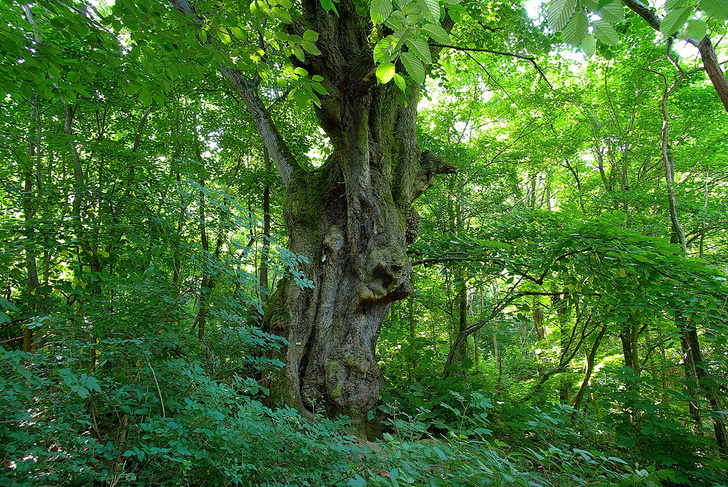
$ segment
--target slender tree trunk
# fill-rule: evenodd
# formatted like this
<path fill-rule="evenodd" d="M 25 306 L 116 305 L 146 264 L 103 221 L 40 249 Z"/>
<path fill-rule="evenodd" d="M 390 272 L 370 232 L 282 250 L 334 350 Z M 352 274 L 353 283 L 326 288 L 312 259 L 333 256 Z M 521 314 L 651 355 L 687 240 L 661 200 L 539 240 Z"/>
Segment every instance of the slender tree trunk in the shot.
<path fill-rule="evenodd" d="M 206 213 L 205 209 L 206 205 L 204 193 L 201 189 L 199 196 L 199 226 L 201 249 L 201 260 L 202 278 L 200 286 L 197 319 L 197 323 L 198 339 L 204 343 L 205 337 L 206 319 L 208 311 L 208 304 L 212 288 L 211 284 L 212 278 L 210 274 L 210 252 L 207 235 L 206 222 Z M 204 179 L 200 179 L 200 186 L 204 188 Z"/>
<path fill-rule="evenodd" d="M 531 304 L 532 316 L 537 337 L 537 340 L 543 340 L 545 336 L 543 325 L 544 325 L 544 311 L 538 296 L 533 296 L 532 302 Z"/>
<path fill-rule="evenodd" d="M 551 297 L 552 305 L 556 311 L 560 329 L 560 336 L 561 356 L 565 358 L 570 344 L 570 325 L 571 323 L 569 298 L 555 292 Z M 567 404 L 571 401 L 572 383 L 568 381 L 560 386 L 559 391 L 559 399 L 563 404 Z"/>
<path fill-rule="evenodd" d="M 573 400 L 573 408 L 577 410 L 581 408 L 581 404 L 589 384 L 590 379 L 594 370 L 594 364 L 599 345 L 605 333 L 607 328 L 606 324 L 603 324 L 593 344 L 591 349 L 586 356 L 586 367 L 585 376 L 576 395 Z"/>
<path fill-rule="evenodd" d="M 467 314 L 468 308 L 467 285 L 467 281 L 464 269 L 458 268 L 456 275 L 456 286 L 457 295 L 456 297 L 458 313 L 457 326 L 457 336 L 460 336 L 467 328 Z M 459 361 L 464 361 L 468 355 L 468 339 L 461 341 L 457 353 Z"/>
<path fill-rule="evenodd" d="M 36 295 L 40 285 L 37 268 L 36 255 L 34 249 L 35 233 L 33 227 L 33 220 L 39 209 L 41 192 L 40 179 L 40 170 L 41 156 L 40 152 L 41 132 L 42 128 L 39 109 L 36 96 L 31 106 L 31 122 L 35 127 L 36 134 L 31 133 L 28 143 L 26 167 L 24 173 L 24 181 L 23 208 L 25 224 L 24 232 L 27 246 L 25 250 L 27 278 L 27 291 L 30 297 L 30 310 L 38 311 L 41 297 Z M 32 328 L 24 327 L 23 332 L 23 352 L 29 352 L 33 351 L 35 338 Z M 36 197 L 33 196 L 33 186 L 36 182 Z"/>
<path fill-rule="evenodd" d="M 270 190 L 269 175 L 272 168 L 270 158 L 267 149 L 264 147 L 264 159 L 266 175 L 263 192 L 263 241 L 259 279 L 259 283 L 262 303 L 265 303 L 269 294 L 269 287 L 268 276 L 270 253 L 271 226 L 270 203 Z"/>
<path fill-rule="evenodd" d="M 621 342 L 625 366 L 633 369 L 638 376 L 640 372 L 638 342 L 639 337 L 637 325 L 632 322 L 632 318 L 629 316 L 627 321 L 621 325 L 619 336 Z"/>
<path fill-rule="evenodd" d="M 475 371 L 477 375 L 480 371 L 480 356 L 478 340 L 478 330 L 475 330 L 472 335 L 473 337 L 473 353 L 475 365 Z"/>
<path fill-rule="evenodd" d="M 690 324 L 682 330 L 683 335 L 682 340 L 684 343 L 683 349 L 687 349 L 686 364 L 689 363 L 692 368 L 691 373 L 697 382 L 697 386 L 701 389 L 707 400 L 710 408 L 713 412 L 711 419 L 713 423 L 716 442 L 720 452 L 724 457 L 728 457 L 728 435 L 723 417 L 720 412 L 723 408 L 716 392 L 713 379 L 706 370 L 701 350 L 697 331 L 693 324 Z"/>
<path fill-rule="evenodd" d="M 171 172 L 175 177 L 177 185 L 177 192 L 180 198 L 179 203 L 179 210 L 177 218 L 177 227 L 174 239 L 173 264 L 173 281 L 177 293 L 180 292 L 182 273 L 181 246 L 182 232 L 184 225 L 187 206 L 181 188 L 181 171 L 180 167 L 182 150 L 181 125 L 180 122 L 180 97 L 176 99 L 175 114 L 175 124 L 173 129 L 174 135 L 174 149 L 172 157 Z"/>

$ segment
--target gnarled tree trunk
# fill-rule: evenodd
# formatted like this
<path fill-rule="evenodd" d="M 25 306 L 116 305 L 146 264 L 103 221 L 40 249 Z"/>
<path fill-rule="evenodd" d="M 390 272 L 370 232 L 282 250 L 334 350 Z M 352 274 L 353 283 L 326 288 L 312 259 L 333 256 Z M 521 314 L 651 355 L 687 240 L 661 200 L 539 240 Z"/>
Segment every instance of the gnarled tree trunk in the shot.
<path fill-rule="evenodd" d="M 284 215 L 290 236 L 289 249 L 309 260 L 302 268 L 314 286 L 302 289 L 293 279 L 282 283 L 268 305 L 276 310 L 265 319 L 270 330 L 289 339 L 285 371 L 271 389 L 306 415 L 325 409 L 327 415 L 348 414 L 357 433 L 365 435 L 367 412 L 376 405 L 383 379 L 375 358 L 375 345 L 387 304 L 411 294 L 411 266 L 405 250 L 419 233 L 419 218 L 411 203 L 433 183 L 435 175 L 455 171 L 448 162 L 420 149 L 415 135 L 419 86 L 409 83 L 406 96 L 393 84 L 377 85 L 368 34 L 352 0 L 343 0 L 337 4 L 338 15 L 323 10 L 318 0 L 303 0 L 303 17 L 291 30 L 312 29 L 319 33 L 320 56 L 307 56 L 304 66 L 310 74 L 323 76 L 328 95 L 321 97 L 322 106 L 316 110 L 318 121 L 332 142 L 334 153 L 320 169 L 304 170 L 294 161 L 249 82 L 233 68 L 222 72 L 244 99 L 255 124 L 287 188 Z"/>
<path fill-rule="evenodd" d="M 235 67 L 223 66 L 219 70 L 246 105 L 254 125 L 286 187 L 284 217 L 290 234 L 289 249 L 308 259 L 302 270 L 314 286 L 302 289 L 294 280 L 284 280 L 268 301 L 265 327 L 289 339 L 284 370 L 274 379 L 270 390 L 309 417 L 323 406 L 328 416 L 347 414 L 358 434 L 365 435 L 367 412 L 376 405 L 383 379 L 374 356 L 375 345 L 387 304 L 411 294 L 410 265 L 405 248 L 418 236 L 419 218 L 411 203 L 433 183 L 437 174 L 455 172 L 449 162 L 419 148 L 416 135 L 416 121 L 419 86 L 408 83 L 406 96 L 392 83 L 377 86 L 370 38 L 371 22 L 359 14 L 354 0 L 341 0 L 334 11 L 326 12 L 318 0 L 302 0 L 301 16 L 287 28 L 291 33 L 302 34 L 308 29 L 318 32 L 318 56 L 307 55 L 302 65 L 310 75 L 321 75 L 328 94 L 321 96 L 321 105 L 316 111 L 319 123 L 330 139 L 334 152 L 322 167 L 306 171 L 296 161 L 258 95 L 256 83 Z M 176 8 L 198 18 L 192 6 L 184 0 L 172 0 Z"/>

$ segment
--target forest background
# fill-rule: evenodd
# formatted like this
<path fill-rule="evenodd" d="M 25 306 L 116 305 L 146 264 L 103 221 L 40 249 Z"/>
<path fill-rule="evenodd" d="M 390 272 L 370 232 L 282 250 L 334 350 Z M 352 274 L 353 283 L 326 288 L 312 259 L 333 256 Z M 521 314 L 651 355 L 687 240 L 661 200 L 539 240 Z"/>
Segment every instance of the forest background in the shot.
<path fill-rule="evenodd" d="M 25 3 L 3 0 L 0 4 L 0 157 L 0 277 L 0 485 L 650 485 L 728 485 L 726 309 L 728 242 L 728 99 L 721 85 L 728 1 L 639 2 L 555 0 L 550 3 L 433 0 L 199 2 L 134 0 L 95 4 L 68 0 Z M 347 53 L 327 28 L 337 25 L 362 34 L 357 52 L 367 55 L 359 98 L 384 96 L 382 114 L 397 113 L 390 147 L 371 128 L 367 145 L 388 148 L 381 167 L 393 167 L 392 188 L 411 184 L 407 198 L 392 189 L 382 214 L 394 216 L 398 243 L 378 247 L 407 255 L 361 261 L 362 286 L 334 290 L 348 300 L 352 320 L 372 309 L 371 358 L 329 358 L 319 364 L 301 359 L 301 377 L 291 375 L 297 329 L 280 331 L 299 295 L 311 298 L 331 280 L 324 267 L 333 261 L 341 227 L 330 223 L 309 256 L 297 248 L 300 224 L 322 225 L 323 216 L 303 218 L 345 200 L 344 221 L 365 198 L 352 198 L 354 172 L 332 171 L 343 143 L 330 114 L 338 101 L 334 77 L 318 74 Z M 325 197 L 313 198 L 316 186 L 297 175 L 334 175 Z M 403 150 L 396 142 L 408 116 L 416 139 Z M 300 379 L 306 398 L 291 398 L 290 383 Z M 404 164 L 418 172 L 413 182 L 396 170 Z M 318 12 L 319 28 L 306 29 L 312 11 Z M 357 243 L 379 241 L 375 230 Z M 369 388 L 362 397 L 350 392 L 362 384 Z"/>

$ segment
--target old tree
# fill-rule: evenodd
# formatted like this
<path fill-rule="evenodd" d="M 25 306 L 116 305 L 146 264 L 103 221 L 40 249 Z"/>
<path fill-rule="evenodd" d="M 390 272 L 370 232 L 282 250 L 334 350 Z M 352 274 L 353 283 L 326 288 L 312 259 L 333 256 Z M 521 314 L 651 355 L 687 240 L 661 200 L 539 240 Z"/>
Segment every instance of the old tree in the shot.
<path fill-rule="evenodd" d="M 368 411 L 376 405 L 383 379 L 373 353 L 387 305 L 412 293 L 407 246 L 417 238 L 420 220 L 411 203 L 433 184 L 437 175 L 455 171 L 445 159 L 419 148 L 416 125 L 419 84 L 411 78 L 424 77 L 424 65 L 418 58 L 428 60 L 437 52 L 426 43 L 426 36 L 400 37 L 419 58 L 410 53 L 402 58 L 414 76 L 395 74 L 395 69 L 405 72 L 400 63 L 380 62 L 390 72 L 377 71 L 369 10 L 362 16 L 362 6 L 351 0 L 343 0 L 335 5 L 317 0 L 304 0 L 289 21 L 284 2 L 275 8 L 257 1 L 261 22 L 283 17 L 283 28 L 274 35 L 290 45 L 296 73 L 310 76 L 311 84 L 299 86 L 298 93 L 315 98 L 317 121 L 328 137 L 334 152 L 320 168 L 306 169 L 299 164 L 276 127 L 258 92 L 259 76 L 235 65 L 233 59 L 223 55 L 219 70 L 244 102 L 255 126 L 286 188 L 284 216 L 290 237 L 289 249 L 305 258 L 304 273 L 312 286 L 303 288 L 295 279 L 282 282 L 269 302 L 266 323 L 270 330 L 289 339 L 284 372 L 272 382 L 273 392 L 307 416 L 323 405 L 328 415 L 348 414 L 358 432 L 364 433 Z M 407 22 L 419 22 L 433 35 L 443 37 L 453 23 L 448 16 L 439 24 L 423 22 L 440 20 L 439 3 L 433 3 L 438 12 L 431 14 L 424 3 L 412 2 L 409 13 L 401 15 L 399 23 L 388 26 L 409 29 Z M 175 6 L 193 25 L 210 27 L 201 9 L 182 1 L 175 1 Z M 202 45 L 216 44 L 217 53 L 227 45 L 216 36 L 197 33 Z M 387 51 L 388 60 L 396 61 L 396 47 L 390 38 L 376 47 Z M 258 24 L 261 57 L 267 55 L 262 24 Z M 396 83 L 381 83 L 396 76 Z M 311 86 L 320 94 L 314 96 Z"/>

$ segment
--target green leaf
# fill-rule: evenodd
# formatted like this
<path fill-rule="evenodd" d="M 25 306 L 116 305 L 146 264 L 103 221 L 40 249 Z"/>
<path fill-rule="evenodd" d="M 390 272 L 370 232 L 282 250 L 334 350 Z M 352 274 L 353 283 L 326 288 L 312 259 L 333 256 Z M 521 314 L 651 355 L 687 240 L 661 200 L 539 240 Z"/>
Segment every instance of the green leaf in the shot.
<path fill-rule="evenodd" d="M 381 40 L 375 45 L 373 52 L 373 60 L 377 63 L 387 62 L 391 60 L 391 47 L 393 42 L 391 36 Z"/>
<path fill-rule="evenodd" d="M 425 72 L 424 67 L 421 61 L 414 55 L 408 52 L 406 52 L 401 54 L 401 59 L 404 66 L 407 72 L 417 84 L 422 84 L 425 80 Z"/>
<path fill-rule="evenodd" d="M 222 30 L 218 30 L 217 32 L 218 36 L 222 42 L 226 44 L 230 44 L 231 40 L 231 39 L 230 35 L 226 32 Z"/>
<path fill-rule="evenodd" d="M 358 474 L 355 474 L 353 478 L 349 479 L 349 480 L 346 485 L 349 487 L 364 487 L 367 485 L 367 481 L 362 477 Z"/>
<path fill-rule="evenodd" d="M 281 8 L 277 7 L 272 7 L 271 12 L 275 18 L 284 23 L 291 23 L 292 19 L 289 13 L 285 10 Z"/>
<path fill-rule="evenodd" d="M 667 13 L 660 24 L 660 31 L 666 36 L 671 36 L 681 28 L 686 22 L 692 13 L 692 9 L 689 7 L 681 7 L 683 8 L 678 8 Z"/>
<path fill-rule="evenodd" d="M 394 82 L 397 87 L 403 92 L 407 91 L 406 90 L 406 83 L 404 78 L 399 74 L 395 73 L 394 78 Z"/>
<path fill-rule="evenodd" d="M 321 4 L 325 11 L 332 11 L 338 15 L 338 13 L 335 7 L 334 2 L 333 0 L 320 0 L 320 4 Z"/>
<path fill-rule="evenodd" d="M 296 90 L 294 97 L 297 105 L 299 109 L 304 109 L 308 106 L 309 96 L 302 90 L 298 90 L 297 92 Z"/>
<path fill-rule="evenodd" d="M 385 84 L 389 82 L 394 77 L 395 73 L 395 66 L 392 62 L 387 62 L 381 64 L 377 67 L 376 74 L 378 80 L 381 84 Z"/>
<path fill-rule="evenodd" d="M 728 0 L 702 0 L 699 5 L 699 8 L 704 12 L 715 19 L 721 21 L 728 20 Z"/>
<path fill-rule="evenodd" d="M 620 0 L 615 0 L 610 3 L 605 5 L 600 9 L 597 12 L 603 20 L 611 22 L 620 22 L 624 20 L 624 9 L 622 4 Z"/>
<path fill-rule="evenodd" d="M 549 25 L 554 32 L 557 32 L 564 28 L 573 15 L 578 0 L 552 0 L 548 7 L 547 16 Z"/>
<path fill-rule="evenodd" d="M 8 322 L 12 321 L 11 320 L 8 316 L 8 315 L 1 311 L 0 312 L 0 324 Z"/>
<path fill-rule="evenodd" d="M 1 297 L 0 298 L 0 307 L 8 311 L 18 312 L 18 308 L 11 302 L 5 298 Z"/>
<path fill-rule="evenodd" d="M 393 9 L 392 0 L 372 0 L 370 11 L 371 19 L 374 24 L 379 24 L 383 23 L 391 14 Z"/>
<path fill-rule="evenodd" d="M 294 44 L 291 48 L 293 52 L 293 54 L 300 60 L 298 61 L 304 62 L 305 58 L 305 55 L 303 51 L 300 46 Z"/>
<path fill-rule="evenodd" d="M 437 23 L 440 19 L 440 6 L 438 0 L 424 0 L 424 3 L 428 12 L 429 12 L 431 21 Z"/>
<path fill-rule="evenodd" d="M 401 49 L 401 48 L 409 37 L 413 30 L 411 27 L 406 27 L 400 31 L 388 37 L 393 40 L 398 39 L 392 51 L 394 53 L 398 53 Z"/>
<path fill-rule="evenodd" d="M 424 64 L 428 64 L 428 65 L 432 63 L 429 47 L 426 40 L 420 37 L 421 38 L 408 39 L 405 44 L 411 49 Z"/>
<path fill-rule="evenodd" d="M 580 48 L 583 50 L 587 57 L 591 57 L 596 51 L 596 40 L 593 34 L 587 34 L 581 43 Z"/>
<path fill-rule="evenodd" d="M 426 32 L 433 40 L 439 43 L 448 45 L 452 43 L 449 35 L 440 25 L 434 24 L 426 24 L 422 26 L 422 30 Z"/>
<path fill-rule="evenodd" d="M 574 15 L 562 31 L 562 37 L 565 42 L 575 46 L 579 46 L 581 42 L 587 34 L 588 26 L 588 20 L 584 12 L 581 11 Z"/>
<path fill-rule="evenodd" d="M 309 53 L 313 55 L 317 55 L 317 56 L 321 54 L 320 50 L 311 42 L 303 40 L 300 45 L 303 49 Z"/>
<path fill-rule="evenodd" d="M 689 20 L 687 26 L 686 33 L 688 38 L 700 41 L 706 36 L 708 28 L 708 24 L 702 20 Z"/>
<path fill-rule="evenodd" d="M 317 42 L 319 35 L 317 32 L 310 30 L 306 30 L 303 35 L 303 39 L 309 42 Z"/>
<path fill-rule="evenodd" d="M 677 8 L 685 7 L 689 5 L 689 0 L 667 0 L 664 5 L 663 8 L 667 11 Z"/>
<path fill-rule="evenodd" d="M 391 29 L 396 32 L 400 30 L 404 27 L 404 17 L 403 12 L 399 11 L 394 11 L 385 22 L 384 24 Z"/>
<path fill-rule="evenodd" d="M 605 44 L 609 45 L 616 46 L 619 40 L 619 36 L 614 28 L 610 23 L 603 20 L 599 20 L 594 23 L 594 33 L 595 37 Z"/>
<path fill-rule="evenodd" d="M 311 85 L 314 90 L 320 94 L 324 95 L 328 94 L 327 90 L 325 89 L 321 83 L 317 82 L 314 81 Z"/>

